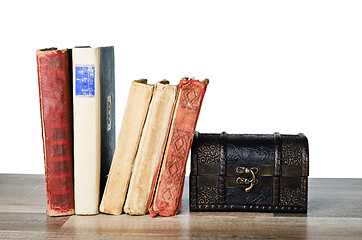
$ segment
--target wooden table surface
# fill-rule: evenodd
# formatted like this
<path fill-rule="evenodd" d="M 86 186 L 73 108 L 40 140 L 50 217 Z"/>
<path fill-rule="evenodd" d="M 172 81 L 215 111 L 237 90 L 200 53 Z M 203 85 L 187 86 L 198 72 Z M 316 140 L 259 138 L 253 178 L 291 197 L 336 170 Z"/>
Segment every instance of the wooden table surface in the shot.
<path fill-rule="evenodd" d="M 0 174 L 0 239 L 113 239 L 117 238 L 148 239 L 226 239 L 234 238 L 251 239 L 286 239 L 290 238 L 309 239 L 362 239 L 362 179 L 309 179 L 308 214 L 287 214 L 228 212 L 189 212 L 188 201 L 188 186 L 186 182 L 184 196 L 182 201 L 183 209 L 177 216 L 152 218 L 148 215 L 144 216 L 134 216 L 124 215 L 116 216 L 101 214 L 93 216 L 47 217 L 45 213 L 46 203 L 44 176 L 40 175 Z"/>

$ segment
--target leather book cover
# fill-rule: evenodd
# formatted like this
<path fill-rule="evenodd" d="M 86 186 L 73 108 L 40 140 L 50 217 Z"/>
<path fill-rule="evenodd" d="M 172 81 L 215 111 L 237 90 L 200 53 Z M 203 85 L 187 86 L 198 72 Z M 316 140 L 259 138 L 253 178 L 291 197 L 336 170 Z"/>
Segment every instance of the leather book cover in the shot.
<path fill-rule="evenodd" d="M 73 142 L 72 133 L 73 129 L 72 120 L 72 107 L 71 100 L 72 96 L 71 79 L 71 61 L 71 50 L 58 50 L 55 48 L 39 50 L 36 52 L 38 76 L 40 107 L 45 171 L 45 175 L 47 198 L 47 208 L 46 212 L 48 216 L 61 216 L 74 214 L 73 170 Z"/>
<path fill-rule="evenodd" d="M 185 175 L 186 163 L 191 146 L 195 129 L 201 106 L 208 83 L 207 79 L 201 82 L 197 80 L 184 78 L 180 82 L 178 86 L 179 90 L 177 104 L 175 108 L 174 114 L 163 160 L 161 159 L 159 167 L 161 169 L 159 175 L 154 178 L 153 184 L 154 194 L 150 197 L 149 210 L 151 216 L 154 217 L 158 214 L 162 216 L 171 216 L 177 214 L 181 206 L 181 201 Z"/>

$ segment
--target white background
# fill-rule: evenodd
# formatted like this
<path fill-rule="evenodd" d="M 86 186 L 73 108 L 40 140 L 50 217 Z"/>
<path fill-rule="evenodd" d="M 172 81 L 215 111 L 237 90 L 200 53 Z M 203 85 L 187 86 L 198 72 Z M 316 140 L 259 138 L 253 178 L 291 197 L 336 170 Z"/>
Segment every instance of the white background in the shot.
<path fill-rule="evenodd" d="M 55 46 L 61 49 L 82 45 L 101 46 L 114 45 L 116 65 L 116 126 L 118 135 L 131 81 L 140 78 L 147 78 L 151 84 L 166 78 L 176 85 L 183 76 L 210 79 L 197 127 L 199 132 L 258 133 L 272 133 L 276 131 L 286 134 L 305 133 L 309 139 L 310 149 L 310 177 L 362 177 L 361 137 L 362 133 L 361 101 L 362 51 L 362 1 L 320 1 L 316 0 L 290 1 L 169 1 L 132 1 L 116 3 L 118 1 L 3 1 L 0 5 L 1 76 L 0 173 L 44 173 L 35 50 Z"/>

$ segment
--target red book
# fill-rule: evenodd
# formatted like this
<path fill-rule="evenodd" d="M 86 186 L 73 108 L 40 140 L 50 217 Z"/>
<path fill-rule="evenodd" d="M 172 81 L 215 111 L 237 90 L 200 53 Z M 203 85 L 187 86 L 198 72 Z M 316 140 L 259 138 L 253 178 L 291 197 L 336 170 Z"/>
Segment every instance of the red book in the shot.
<path fill-rule="evenodd" d="M 208 83 L 207 79 L 202 82 L 193 79 L 189 80 L 185 78 L 181 80 L 178 86 L 179 88 L 177 104 L 176 104 L 173 118 L 163 159 L 160 163 L 160 173 L 154 180 L 153 184 L 154 194 L 150 197 L 149 211 L 151 216 L 154 217 L 158 214 L 162 216 L 169 216 L 176 215 L 181 207 L 181 201 L 185 175 L 186 163 L 191 146 L 202 102 Z"/>
<path fill-rule="evenodd" d="M 73 170 L 72 117 L 71 85 L 70 70 L 71 65 L 69 62 L 71 58 L 71 50 L 58 50 L 53 48 L 49 49 L 39 50 L 36 52 L 37 60 L 38 80 L 43 143 L 44 158 L 47 199 L 47 208 L 46 212 L 48 216 L 61 216 L 74 214 Z"/>

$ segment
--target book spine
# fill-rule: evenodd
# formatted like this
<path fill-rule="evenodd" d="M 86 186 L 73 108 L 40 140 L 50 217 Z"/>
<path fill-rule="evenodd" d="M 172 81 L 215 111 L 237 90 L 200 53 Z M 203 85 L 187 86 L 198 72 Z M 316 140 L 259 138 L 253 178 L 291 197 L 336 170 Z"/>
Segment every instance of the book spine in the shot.
<path fill-rule="evenodd" d="M 103 196 L 100 207 L 100 211 L 105 213 L 117 215 L 122 213 L 133 165 L 136 155 L 141 137 L 142 132 L 147 115 L 153 92 L 155 86 L 147 84 L 147 80 L 139 80 L 132 82 L 126 106 L 120 131 L 116 147 Z"/>
<path fill-rule="evenodd" d="M 115 82 L 114 59 L 114 46 L 108 47 L 100 47 L 100 89 L 101 93 L 100 97 L 101 113 L 100 111 L 101 123 L 101 161 L 100 184 L 100 196 L 102 196 L 106 183 L 108 174 L 110 169 L 115 148 Z"/>
<path fill-rule="evenodd" d="M 181 206 L 181 200 L 185 175 L 186 163 L 192 142 L 194 133 L 202 102 L 209 80 L 202 82 L 192 79 L 182 79 L 178 85 L 179 89 L 178 99 L 173 118 L 171 129 L 166 148 L 159 177 L 154 179 L 153 188 L 155 188 L 154 198 L 150 202 L 149 211 L 152 217 L 156 216 L 158 214 L 164 216 L 171 216 L 177 214 Z"/>
<path fill-rule="evenodd" d="M 38 50 L 36 54 L 37 56 L 37 63 L 40 105 L 44 156 L 45 174 L 47 198 L 47 208 L 46 213 L 50 216 L 61 216 L 74 214 L 73 170 L 73 162 L 72 133 L 73 129 L 71 107 L 71 93 L 70 68 L 71 64 L 68 61 L 68 52 L 70 56 L 70 50 Z"/>
<path fill-rule="evenodd" d="M 101 152 L 100 143 L 101 139 L 100 122 L 100 48 L 73 48 L 73 87 L 74 129 L 74 178 L 75 214 L 86 215 L 97 214 L 99 205 L 100 177 L 100 160 Z"/>
<path fill-rule="evenodd" d="M 177 86 L 172 86 L 162 83 L 157 83 L 154 92 L 140 142 L 139 148 L 136 157 L 124 208 L 124 212 L 133 215 L 145 215 L 148 211 L 148 204 L 152 191 L 152 184 L 154 177 L 158 175 L 158 166 L 159 162 L 162 158 L 169 131 L 170 124 L 172 119 L 177 92 Z"/>

